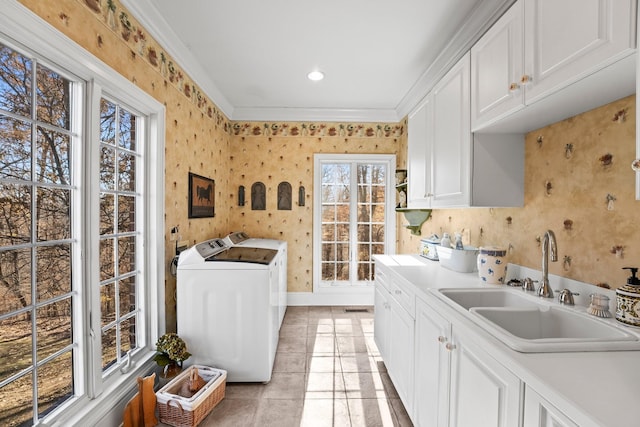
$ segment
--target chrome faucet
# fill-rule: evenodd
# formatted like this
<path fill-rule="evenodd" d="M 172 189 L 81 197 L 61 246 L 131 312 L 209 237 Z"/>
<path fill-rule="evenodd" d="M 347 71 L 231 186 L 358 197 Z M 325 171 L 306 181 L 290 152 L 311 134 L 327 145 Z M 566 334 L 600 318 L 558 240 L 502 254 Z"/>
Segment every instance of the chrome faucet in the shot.
<path fill-rule="evenodd" d="M 549 285 L 548 274 L 548 268 L 549 256 L 548 251 L 550 251 L 551 262 L 557 262 L 558 258 L 557 253 L 557 247 L 555 235 L 553 231 L 547 230 L 543 238 L 542 245 L 542 281 L 536 293 L 539 297 L 553 298 L 553 291 Z"/>

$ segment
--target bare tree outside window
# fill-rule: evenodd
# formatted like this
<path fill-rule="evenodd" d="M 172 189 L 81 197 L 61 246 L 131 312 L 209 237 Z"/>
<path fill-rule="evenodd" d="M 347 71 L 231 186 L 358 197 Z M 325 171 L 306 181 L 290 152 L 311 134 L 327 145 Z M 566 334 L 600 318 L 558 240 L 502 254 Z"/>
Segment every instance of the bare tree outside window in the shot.
<path fill-rule="evenodd" d="M 321 216 L 321 241 L 320 245 L 321 263 L 321 282 L 333 286 L 341 286 L 359 283 L 371 283 L 374 279 L 373 260 L 371 255 L 384 253 L 385 237 L 385 198 L 387 175 L 387 164 L 350 162 L 323 162 L 321 166 Z"/>
<path fill-rule="evenodd" d="M 71 218 L 70 153 L 72 140 L 70 110 L 72 82 L 56 72 L 5 46 L 0 45 L 0 355 L 0 425 L 29 425 L 73 395 L 73 374 L 72 301 L 74 297 L 71 280 Z"/>

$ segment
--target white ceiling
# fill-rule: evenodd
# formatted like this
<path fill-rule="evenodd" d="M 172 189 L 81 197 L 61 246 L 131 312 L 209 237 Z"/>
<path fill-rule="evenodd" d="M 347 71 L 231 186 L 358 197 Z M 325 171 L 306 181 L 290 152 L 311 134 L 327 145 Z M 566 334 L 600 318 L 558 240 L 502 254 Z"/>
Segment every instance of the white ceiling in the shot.
<path fill-rule="evenodd" d="M 231 120 L 275 120 L 400 121 L 427 92 L 433 84 L 471 45 L 508 6 L 513 0 L 294 0 L 187 0 L 124 0 L 123 4 Z M 327 75 L 322 82 L 311 82 L 305 76 L 316 68 Z"/>

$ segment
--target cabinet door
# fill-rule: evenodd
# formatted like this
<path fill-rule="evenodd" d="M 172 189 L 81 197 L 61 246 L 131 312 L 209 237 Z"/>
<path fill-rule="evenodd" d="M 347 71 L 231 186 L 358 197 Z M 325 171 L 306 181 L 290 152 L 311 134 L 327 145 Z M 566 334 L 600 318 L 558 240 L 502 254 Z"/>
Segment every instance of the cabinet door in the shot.
<path fill-rule="evenodd" d="M 485 34 L 471 49 L 471 129 L 474 131 L 524 107 L 524 99 L 523 92 L 520 88 L 520 79 L 523 74 L 524 66 L 524 50 L 523 35 L 524 29 L 523 2 L 519 1 L 514 4 Z"/>
<path fill-rule="evenodd" d="M 444 427 L 448 426 L 449 394 L 449 376 L 450 362 L 449 351 L 444 347 L 451 337 L 451 327 L 449 322 L 432 308 L 420 300 L 416 301 L 415 336 L 415 350 L 414 419 L 416 426 L 423 426 Z"/>
<path fill-rule="evenodd" d="M 431 184 L 431 145 L 433 126 L 433 111 L 432 107 L 431 96 L 427 95 L 426 99 L 422 103 L 408 118 L 408 183 L 407 208 L 430 208 Z"/>
<path fill-rule="evenodd" d="M 635 0 L 525 0 L 525 74 L 531 81 L 526 88 L 526 103 L 530 104 L 556 90 L 582 78 L 626 55 L 635 45 L 633 37 L 635 33 Z"/>
<path fill-rule="evenodd" d="M 527 386 L 525 393 L 524 422 L 523 427 L 579 427 L 577 425 L 532 389 Z"/>
<path fill-rule="evenodd" d="M 387 368 L 389 375 L 392 380 L 400 398 L 409 414 L 413 412 L 414 358 L 414 333 L 415 329 L 414 320 L 393 298 L 390 298 L 389 303 L 391 307 L 390 313 L 389 344 L 389 364 Z"/>
<path fill-rule="evenodd" d="M 431 207 L 457 207 L 470 205 L 471 140 L 470 123 L 470 54 L 469 52 L 440 80 L 433 90 L 433 109 L 434 125 L 432 159 L 432 183 L 433 195 Z"/>
<path fill-rule="evenodd" d="M 521 382 L 516 376 L 490 356 L 468 338 L 458 333 L 454 327 L 453 334 L 453 347 L 451 351 L 451 383 L 450 406 L 450 427 L 464 427 L 468 426 L 481 427 L 510 427 L 520 425 L 521 401 Z"/>
<path fill-rule="evenodd" d="M 377 281 L 375 285 L 374 302 L 374 341 L 380 352 L 382 358 L 386 365 L 388 362 L 389 340 L 389 319 L 390 307 L 388 301 L 389 297 L 388 293 Z"/>

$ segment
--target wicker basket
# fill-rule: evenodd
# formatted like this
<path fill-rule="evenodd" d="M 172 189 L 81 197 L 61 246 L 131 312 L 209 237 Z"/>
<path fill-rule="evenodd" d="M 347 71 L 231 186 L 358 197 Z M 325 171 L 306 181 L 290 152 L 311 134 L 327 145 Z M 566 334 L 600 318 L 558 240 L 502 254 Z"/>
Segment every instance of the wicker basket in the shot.
<path fill-rule="evenodd" d="M 225 396 L 227 371 L 199 365 L 193 365 L 179 375 L 156 393 L 160 422 L 176 427 L 195 427 L 202 421 Z M 199 374 L 207 383 L 192 397 L 186 398 L 178 394 L 184 381 L 188 380 L 192 369 L 197 369 Z"/>

